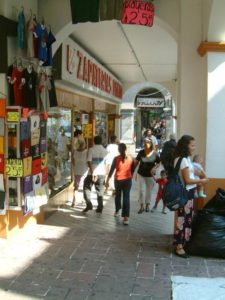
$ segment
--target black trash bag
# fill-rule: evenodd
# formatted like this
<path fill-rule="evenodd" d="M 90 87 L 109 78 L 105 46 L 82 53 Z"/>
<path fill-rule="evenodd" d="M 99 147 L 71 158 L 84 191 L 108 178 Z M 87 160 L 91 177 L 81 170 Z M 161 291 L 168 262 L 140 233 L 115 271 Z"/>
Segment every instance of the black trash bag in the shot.
<path fill-rule="evenodd" d="M 203 209 L 197 212 L 193 219 L 192 226 L 192 235 L 190 241 L 185 245 L 185 249 L 188 254 L 200 256 L 214 257 L 221 258 L 225 258 L 225 191 L 221 189 L 218 189 L 215 196 L 203 207 Z"/>
<path fill-rule="evenodd" d="M 209 200 L 203 208 L 203 210 L 205 210 L 209 212 L 218 213 L 220 214 L 224 212 L 225 214 L 225 190 L 218 188 L 214 197 Z"/>

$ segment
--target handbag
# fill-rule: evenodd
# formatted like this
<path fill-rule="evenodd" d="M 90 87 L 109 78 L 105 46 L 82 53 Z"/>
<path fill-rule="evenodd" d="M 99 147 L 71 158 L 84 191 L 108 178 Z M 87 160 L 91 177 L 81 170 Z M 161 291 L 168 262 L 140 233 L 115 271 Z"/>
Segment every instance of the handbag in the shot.
<path fill-rule="evenodd" d="M 169 177 L 168 175 L 168 180 L 163 189 L 162 200 L 169 210 L 174 211 L 180 208 L 184 207 L 188 200 L 188 193 L 185 187 L 182 182 L 180 177 L 178 173 L 179 173 L 180 166 L 182 159 L 182 157 L 180 157 L 177 162 L 175 167 L 171 175 Z"/>

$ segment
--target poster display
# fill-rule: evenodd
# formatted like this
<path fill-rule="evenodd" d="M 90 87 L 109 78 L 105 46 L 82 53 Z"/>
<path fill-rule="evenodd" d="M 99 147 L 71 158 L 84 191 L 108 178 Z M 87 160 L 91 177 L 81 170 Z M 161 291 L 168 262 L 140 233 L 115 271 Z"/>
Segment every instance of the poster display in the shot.
<path fill-rule="evenodd" d="M 47 147 L 46 124 L 46 120 L 43 121 L 41 115 L 36 111 L 30 111 L 23 108 L 13 107 L 6 107 L 6 118 L 0 118 L 5 126 L 6 134 L 3 133 L 1 128 L 0 143 L 0 214 L 5 214 L 7 209 L 12 210 L 22 210 L 23 214 L 25 215 L 39 208 L 43 203 L 47 204 L 48 198 L 47 169 Z M 42 126 L 42 132 L 40 129 L 40 123 Z M 7 135 L 7 139 L 5 139 L 5 135 Z M 11 149 L 13 145 L 13 152 Z M 6 152 L 3 151 L 5 147 Z"/>

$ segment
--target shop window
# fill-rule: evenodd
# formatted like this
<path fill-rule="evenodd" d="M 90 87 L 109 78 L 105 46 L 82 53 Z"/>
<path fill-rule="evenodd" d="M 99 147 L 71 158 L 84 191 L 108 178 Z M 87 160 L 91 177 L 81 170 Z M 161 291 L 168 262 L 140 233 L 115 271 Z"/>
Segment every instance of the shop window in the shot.
<path fill-rule="evenodd" d="M 47 131 L 48 147 L 48 155 L 47 160 L 49 189 L 51 190 L 51 196 L 60 191 L 68 185 L 71 181 L 71 154 L 72 148 L 71 141 L 72 143 L 71 114 L 71 110 L 67 109 L 59 108 L 51 108 L 48 113 Z"/>
<path fill-rule="evenodd" d="M 95 125 L 96 123 L 95 131 L 95 135 L 100 135 L 102 138 L 102 142 L 103 146 L 106 146 L 107 144 L 107 114 L 102 112 L 95 112 Z"/>

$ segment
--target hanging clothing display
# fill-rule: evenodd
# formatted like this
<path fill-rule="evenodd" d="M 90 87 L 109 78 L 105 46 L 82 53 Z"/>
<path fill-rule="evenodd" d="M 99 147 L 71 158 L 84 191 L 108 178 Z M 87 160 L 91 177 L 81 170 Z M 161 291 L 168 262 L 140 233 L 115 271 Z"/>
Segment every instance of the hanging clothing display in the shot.
<path fill-rule="evenodd" d="M 37 107 L 36 92 L 37 73 L 34 70 L 32 66 L 28 65 L 28 67 L 24 70 L 22 75 L 23 89 L 23 97 L 22 104 L 24 107 L 35 108 Z"/>
<path fill-rule="evenodd" d="M 50 105 L 49 96 L 49 90 L 51 89 L 51 85 L 50 80 L 47 74 L 43 72 L 40 75 L 38 86 L 39 95 L 40 99 L 40 110 L 44 112 L 49 110 Z"/>
<path fill-rule="evenodd" d="M 11 78 L 11 84 L 13 84 L 14 96 L 14 105 L 18 105 L 18 106 L 22 105 L 23 94 L 22 85 L 22 79 L 23 69 L 20 65 L 19 67 L 15 66 L 13 69 L 12 75 Z"/>
<path fill-rule="evenodd" d="M 52 44 L 56 41 L 55 37 L 52 33 L 50 29 L 47 40 L 47 59 L 44 65 L 45 66 L 52 66 L 53 62 L 52 55 Z"/>
<path fill-rule="evenodd" d="M 14 89 L 12 84 L 11 83 L 12 78 L 12 74 L 14 66 L 13 64 L 9 66 L 6 74 L 8 86 L 8 99 L 9 103 L 7 104 L 12 105 L 14 105 L 15 100 L 14 95 Z"/>
<path fill-rule="evenodd" d="M 23 9 L 19 12 L 18 16 L 18 20 L 17 33 L 17 42 L 18 48 L 22 49 L 24 48 L 24 44 L 25 40 L 24 41 L 25 35 L 25 18 L 24 14 Z"/>
<path fill-rule="evenodd" d="M 38 37 L 38 57 L 40 61 L 46 62 L 47 58 L 47 48 L 48 32 L 45 25 L 43 24 L 38 23 L 35 29 L 35 31 Z"/>
<path fill-rule="evenodd" d="M 50 84 L 49 97 L 50 107 L 56 107 L 57 105 L 57 99 L 55 86 L 53 78 L 50 77 Z"/>
<path fill-rule="evenodd" d="M 35 25 L 32 15 L 27 23 L 27 56 L 30 57 L 34 57 L 34 37 L 35 29 Z"/>

